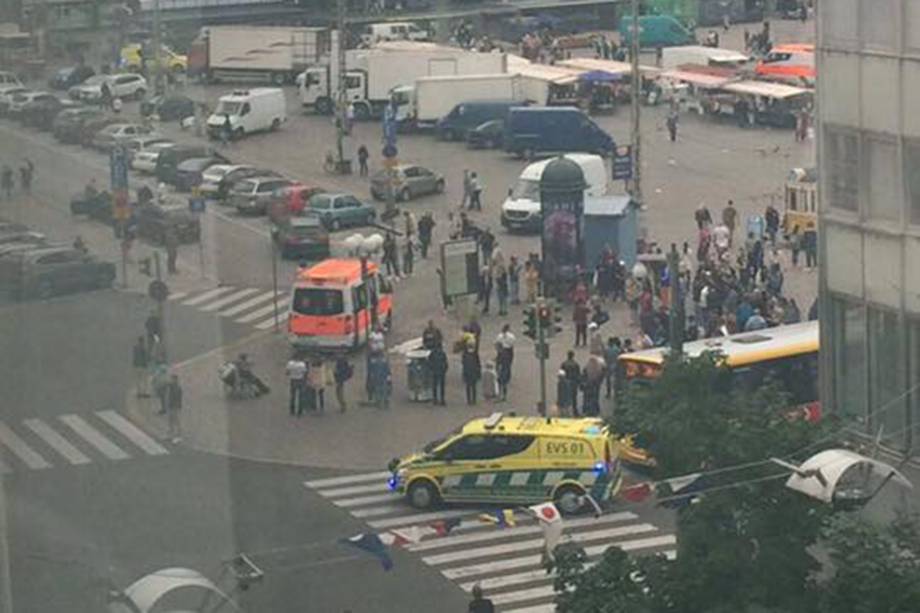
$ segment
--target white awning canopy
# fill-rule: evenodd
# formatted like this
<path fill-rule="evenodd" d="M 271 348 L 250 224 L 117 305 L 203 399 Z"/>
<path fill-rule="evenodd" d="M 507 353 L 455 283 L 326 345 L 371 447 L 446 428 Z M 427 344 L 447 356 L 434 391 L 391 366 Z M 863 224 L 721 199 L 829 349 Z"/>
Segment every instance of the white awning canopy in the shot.
<path fill-rule="evenodd" d="M 859 465 L 880 481 L 890 477 L 901 485 L 912 489 L 912 484 L 906 477 L 894 468 L 880 461 L 865 457 L 849 450 L 833 449 L 818 453 L 807 460 L 786 480 L 786 486 L 809 496 L 825 502 L 832 502 L 838 485 L 847 472 Z"/>

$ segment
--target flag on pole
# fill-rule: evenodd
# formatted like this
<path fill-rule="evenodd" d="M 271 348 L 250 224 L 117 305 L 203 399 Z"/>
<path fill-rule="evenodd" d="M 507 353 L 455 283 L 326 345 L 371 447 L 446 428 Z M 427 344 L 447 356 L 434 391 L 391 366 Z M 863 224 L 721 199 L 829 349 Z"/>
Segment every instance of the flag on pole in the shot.
<path fill-rule="evenodd" d="M 554 503 L 549 502 L 529 507 L 528 508 L 534 515 L 538 519 L 543 530 L 545 543 L 545 554 L 549 559 L 553 559 L 553 552 L 560 541 L 563 533 L 563 523 L 562 518 Z"/>
<path fill-rule="evenodd" d="M 620 494 L 621 497 L 630 502 L 639 503 L 647 499 L 652 493 L 652 485 L 648 482 L 643 482 L 621 489 Z"/>
<path fill-rule="evenodd" d="M 507 527 L 512 527 L 516 525 L 516 521 L 513 509 L 502 509 L 487 513 L 479 514 L 479 521 L 486 523 L 490 523 L 502 528 Z"/>
<path fill-rule="evenodd" d="M 373 533 L 362 533 L 349 538 L 341 539 L 340 542 L 350 545 L 369 553 L 377 558 L 381 563 L 385 571 L 392 570 L 393 564 L 385 544 L 377 534 Z"/>
<path fill-rule="evenodd" d="M 444 520 L 440 520 L 433 522 L 429 525 L 435 532 L 438 537 L 442 537 L 448 535 L 455 528 L 461 525 L 462 521 L 460 517 L 455 517 Z"/>

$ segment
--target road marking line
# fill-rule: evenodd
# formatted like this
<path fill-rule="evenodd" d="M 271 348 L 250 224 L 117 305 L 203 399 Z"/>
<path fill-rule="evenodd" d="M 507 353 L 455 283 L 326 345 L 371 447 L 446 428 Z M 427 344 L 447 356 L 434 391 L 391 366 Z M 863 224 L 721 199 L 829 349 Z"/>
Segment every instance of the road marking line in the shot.
<path fill-rule="evenodd" d="M 274 303 L 272 303 L 235 320 L 238 323 L 248 323 L 265 317 L 274 312 L 275 307 Z M 283 298 L 279 296 L 278 303 L 278 309 L 279 315 L 285 310 L 285 302 Z"/>
<path fill-rule="evenodd" d="M 125 417 L 113 410 L 103 410 L 95 413 L 104 421 L 127 438 L 146 453 L 150 455 L 165 455 L 169 453 L 167 449 Z"/>
<path fill-rule="evenodd" d="M 334 500 L 333 504 L 339 507 L 347 508 L 361 506 L 374 503 L 391 501 L 400 499 L 402 496 L 395 492 L 389 492 L 389 493 L 339 500 Z"/>
<path fill-rule="evenodd" d="M 307 481 L 303 482 L 305 486 L 314 489 L 326 487 L 371 481 L 379 481 L 388 478 L 391 473 L 388 471 L 379 471 L 381 472 L 367 473 L 338 477 Z"/>
<path fill-rule="evenodd" d="M 371 521 L 367 522 L 369 526 L 376 529 L 385 528 L 390 528 L 409 525 L 416 523 L 425 523 L 441 519 L 470 516 L 470 509 L 463 510 L 452 510 L 439 512 L 423 513 L 416 513 L 408 515 Z"/>
<path fill-rule="evenodd" d="M 108 439 L 79 416 L 74 414 L 60 415 L 59 419 L 66 424 L 90 444 L 109 459 L 116 460 L 122 460 L 131 457 Z"/>
<path fill-rule="evenodd" d="M 476 548 L 423 557 L 423 561 L 430 565 L 435 565 L 496 555 L 501 555 L 544 547 L 545 542 L 543 538 L 538 538 L 515 542 Z M 587 542 L 657 531 L 656 527 L 651 524 L 644 523 L 621 527 L 587 532 L 571 535 L 569 540 L 573 542 Z"/>
<path fill-rule="evenodd" d="M 226 293 L 234 290 L 235 288 L 231 286 L 224 286 L 209 290 L 192 298 L 181 302 L 185 306 L 193 306 L 198 305 Z"/>
<path fill-rule="evenodd" d="M 495 605 L 509 604 L 529 600 L 533 600 L 541 598 L 553 597 L 555 594 L 555 588 L 551 579 L 548 585 L 516 591 L 499 594 L 491 595 L 490 598 Z"/>
<path fill-rule="evenodd" d="M 371 485 L 363 485 L 324 490 L 316 490 L 320 495 L 327 498 L 332 498 L 346 496 L 353 494 L 381 493 L 390 491 L 387 485 L 381 477 L 379 482 Z"/>
<path fill-rule="evenodd" d="M 266 320 L 254 325 L 258 330 L 264 330 L 274 326 L 275 321 L 274 314 L 273 316 Z M 278 318 L 279 328 L 284 326 L 289 314 L 289 310 L 285 309 L 282 306 L 279 310 Z"/>
<path fill-rule="evenodd" d="M 442 570 L 442 575 L 451 580 L 455 580 L 502 571 L 542 565 L 543 554 L 539 554 L 451 568 Z M 626 551 L 630 551 L 672 545 L 676 544 L 676 537 L 672 534 L 658 536 L 604 544 L 584 548 L 586 554 L 589 558 L 602 555 L 608 548 L 614 545 Z"/>
<path fill-rule="evenodd" d="M 374 507 L 366 509 L 352 510 L 351 515 L 358 518 L 362 518 L 395 514 L 393 513 L 405 512 L 408 508 L 404 505 L 383 505 L 385 506 Z"/>
<path fill-rule="evenodd" d="M 495 540 L 499 536 L 491 530 L 489 532 L 450 536 L 433 539 L 406 547 L 410 551 L 423 551 L 458 545 L 484 541 Z M 604 515 L 596 519 L 592 517 L 566 520 L 565 525 L 566 529 L 588 526 L 594 526 L 637 519 L 637 515 L 630 512 L 623 512 Z M 542 533 L 543 528 L 539 525 L 532 525 L 501 530 L 500 535 L 511 537 L 537 533 Z"/>
<path fill-rule="evenodd" d="M 35 434 L 72 464 L 79 465 L 90 463 L 90 459 L 55 430 L 50 427 L 47 423 L 38 419 L 27 419 L 23 421 L 24 425 L 34 432 Z"/>
<path fill-rule="evenodd" d="M 260 290 L 257 288 L 245 288 L 227 296 L 225 296 L 215 301 L 200 307 L 200 310 L 205 312 L 217 310 L 222 307 L 235 302 Z"/>
<path fill-rule="evenodd" d="M 267 291 L 245 302 L 219 312 L 219 315 L 227 317 L 234 315 L 247 310 L 267 300 L 271 300 L 274 294 L 274 291 Z M 283 293 L 282 292 L 278 292 L 279 296 Z"/>
<path fill-rule="evenodd" d="M 173 293 L 171 292 L 168 296 L 168 301 L 176 301 L 181 299 L 189 295 L 189 292 L 177 292 Z"/>
<path fill-rule="evenodd" d="M 484 590 L 488 590 L 506 587 L 555 579 L 555 573 L 548 574 L 545 568 L 538 569 L 514 574 L 488 578 L 476 581 L 460 584 L 461 589 L 465 591 L 470 592 L 474 586 L 478 584 Z M 594 564 L 586 564 L 586 569 Z"/>
<path fill-rule="evenodd" d="M 33 469 L 45 469 L 51 466 L 41 455 L 34 450 L 23 440 L 17 435 L 4 423 L 0 421 L 0 442 L 25 463 L 28 468 Z"/>
<path fill-rule="evenodd" d="M 555 603 L 547 603 L 539 605 L 507 611 L 504 613 L 556 613 L 556 607 Z"/>

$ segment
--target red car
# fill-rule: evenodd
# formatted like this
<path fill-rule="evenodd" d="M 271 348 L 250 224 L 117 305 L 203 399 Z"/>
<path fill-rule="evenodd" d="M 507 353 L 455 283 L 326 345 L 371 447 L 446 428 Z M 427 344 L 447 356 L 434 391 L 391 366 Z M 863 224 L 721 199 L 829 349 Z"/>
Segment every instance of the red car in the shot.
<path fill-rule="evenodd" d="M 293 216 L 303 216 L 309 198 L 316 194 L 324 192 L 322 188 L 301 183 L 295 183 L 277 191 L 267 209 L 268 215 L 272 222 L 277 223 L 283 219 Z"/>

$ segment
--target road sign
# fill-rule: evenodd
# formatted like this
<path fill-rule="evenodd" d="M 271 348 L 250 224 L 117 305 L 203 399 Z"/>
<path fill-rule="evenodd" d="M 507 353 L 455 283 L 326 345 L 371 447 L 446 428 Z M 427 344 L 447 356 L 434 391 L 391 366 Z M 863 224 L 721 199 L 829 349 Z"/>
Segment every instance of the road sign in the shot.
<path fill-rule="evenodd" d="M 633 176 L 633 169 L 631 145 L 617 146 L 613 153 L 612 160 L 612 176 L 613 180 L 630 180 Z"/>
<path fill-rule="evenodd" d="M 167 284 L 160 280 L 152 280 L 148 287 L 148 294 L 150 298 L 157 302 L 162 303 L 168 298 L 169 290 Z"/>
<path fill-rule="evenodd" d="M 112 190 L 128 190 L 128 161 L 126 153 L 122 147 L 113 147 L 110 153 L 110 181 Z"/>
<path fill-rule="evenodd" d="M 189 198 L 189 208 L 190 212 L 197 214 L 204 214 L 206 207 L 206 198 L 199 196 L 194 196 Z"/>
<path fill-rule="evenodd" d="M 472 294 L 478 292 L 479 278 L 478 243 L 475 239 L 463 239 L 442 243 L 441 250 L 442 287 L 444 294 L 451 297 Z"/>
<path fill-rule="evenodd" d="M 388 159 L 392 158 L 396 158 L 398 154 L 398 150 L 395 144 L 386 144 L 383 149 L 382 152 L 383 157 Z"/>

